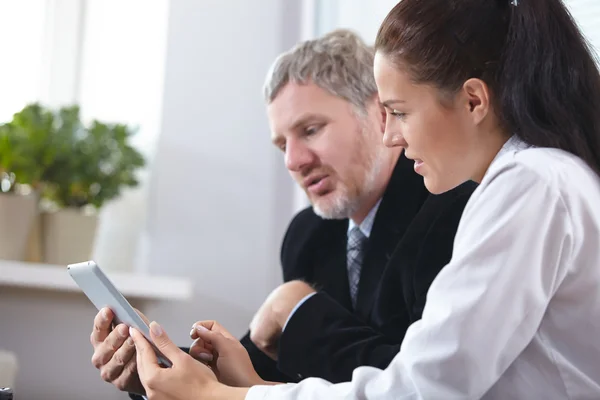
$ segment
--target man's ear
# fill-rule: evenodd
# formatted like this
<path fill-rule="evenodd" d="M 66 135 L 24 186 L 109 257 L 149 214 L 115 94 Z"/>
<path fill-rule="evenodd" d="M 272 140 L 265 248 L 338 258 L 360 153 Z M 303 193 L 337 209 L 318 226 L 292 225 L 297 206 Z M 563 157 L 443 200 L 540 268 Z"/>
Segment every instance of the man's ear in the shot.
<path fill-rule="evenodd" d="M 466 81 L 463 85 L 462 91 L 464 96 L 464 105 L 468 110 L 471 115 L 474 124 L 479 124 L 487 115 L 490 111 L 491 107 L 490 100 L 490 93 L 489 88 L 485 82 L 480 79 L 472 78 Z"/>
<path fill-rule="evenodd" d="M 383 135 L 385 132 L 386 123 L 387 115 L 386 109 L 380 101 L 378 97 L 376 99 L 376 104 L 378 108 L 378 121 L 380 133 Z"/>

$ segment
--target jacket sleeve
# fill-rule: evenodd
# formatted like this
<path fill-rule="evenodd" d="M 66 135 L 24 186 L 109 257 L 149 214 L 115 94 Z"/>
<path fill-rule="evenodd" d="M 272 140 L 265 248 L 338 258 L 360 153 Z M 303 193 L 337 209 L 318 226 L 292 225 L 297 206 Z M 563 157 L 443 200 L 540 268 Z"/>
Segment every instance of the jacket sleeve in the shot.
<path fill-rule="evenodd" d="M 250 332 L 248 332 L 240 341 L 248 352 L 254 368 L 262 379 L 268 381 L 289 383 L 293 382 L 299 381 L 290 377 L 285 374 L 278 369 L 277 362 L 270 358 L 254 345 L 254 344 L 250 339 Z"/>
<path fill-rule="evenodd" d="M 279 369 L 290 375 L 301 379 L 305 377 L 320 377 L 332 382 L 341 382 L 349 379 L 355 367 L 361 365 L 369 365 L 385 368 L 399 350 L 399 344 L 397 338 L 387 338 L 368 325 L 364 323 L 325 293 L 320 292 L 310 298 L 300 307 L 289 321 L 280 341 L 278 360 Z"/>
<path fill-rule="evenodd" d="M 320 293 L 309 299 L 299 307 L 290 319 L 282 336 L 279 349 L 279 369 L 292 376 L 310 377 L 319 377 L 335 383 L 351 380 L 354 369 L 360 366 L 371 366 L 383 369 L 387 367 L 399 351 L 404 335 L 391 337 L 387 337 L 361 320 L 326 294 Z M 453 240 L 465 205 L 471 192 L 469 190 L 444 200 L 445 204 L 440 204 L 441 210 L 432 222 L 423 239 L 415 262 L 410 267 L 412 271 L 407 277 L 412 279 L 410 300 L 407 302 L 409 318 L 411 323 L 421 318 L 428 289 L 432 282 L 439 272 L 451 259 Z"/>
<path fill-rule="evenodd" d="M 282 243 L 280 253 L 280 260 L 284 282 L 299 279 L 307 279 L 310 275 L 310 263 L 306 258 L 310 256 L 309 250 L 312 246 L 311 242 L 319 230 L 319 225 L 321 221 L 314 213 L 311 208 L 306 208 L 298 213 L 291 221 L 285 234 Z"/>

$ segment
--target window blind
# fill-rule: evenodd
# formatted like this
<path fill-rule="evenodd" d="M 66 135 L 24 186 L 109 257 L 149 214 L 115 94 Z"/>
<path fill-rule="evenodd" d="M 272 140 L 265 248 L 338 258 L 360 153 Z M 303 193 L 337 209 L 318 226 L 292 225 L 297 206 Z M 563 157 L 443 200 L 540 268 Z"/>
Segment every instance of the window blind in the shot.
<path fill-rule="evenodd" d="M 599 55 L 600 55 L 600 0 L 564 0 L 565 3 L 569 9 L 573 17 L 586 37 L 595 52 L 596 60 L 600 61 Z"/>

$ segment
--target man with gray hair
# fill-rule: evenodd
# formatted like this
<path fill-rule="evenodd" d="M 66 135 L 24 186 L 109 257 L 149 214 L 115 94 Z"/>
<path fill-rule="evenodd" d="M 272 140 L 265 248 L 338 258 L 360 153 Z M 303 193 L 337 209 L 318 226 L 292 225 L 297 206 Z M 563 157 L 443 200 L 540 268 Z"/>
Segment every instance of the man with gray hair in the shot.
<path fill-rule="evenodd" d="M 387 148 L 382 141 L 387 118 L 399 118 L 386 112 L 379 101 L 373 74 L 373 51 L 355 33 L 339 30 L 317 39 L 304 42 L 278 57 L 268 73 L 264 91 L 273 144 L 281 151 L 290 175 L 307 194 L 312 206 L 299 212 L 290 223 L 281 247 L 281 262 L 285 282 L 270 295 L 252 320 L 249 334 L 242 339 L 256 370 L 263 379 L 273 381 L 297 381 L 306 377 L 321 377 L 333 382 L 350 380 L 353 370 L 362 364 L 385 368 L 397 353 L 408 325 L 420 319 L 429 286 L 441 268 L 450 260 L 453 240 L 464 206 L 475 187 L 475 183 L 468 183 L 442 195 L 434 196 L 428 193 L 421 177 L 414 172 L 412 162 L 403 156 L 400 148 Z M 99 313 L 95 319 L 92 341 L 95 351 L 92 360 L 103 378 L 122 390 L 144 394 L 136 370 L 135 347 L 127 344 L 128 331 L 119 325 L 110 332 L 111 319 Z M 197 340 L 189 351 L 192 356 L 207 363 L 214 355 Z"/>
<path fill-rule="evenodd" d="M 386 148 L 382 140 L 387 118 L 399 118 L 395 115 L 387 115 L 378 98 L 373 72 L 373 50 L 351 31 L 337 30 L 318 39 L 304 42 L 278 57 L 268 74 L 264 90 L 273 142 L 282 152 L 290 174 L 305 191 L 312 205 L 295 216 L 286 233 L 281 250 L 281 260 L 285 282 L 270 295 L 252 321 L 249 336 L 241 340 L 248 350 L 256 370 L 266 380 L 282 380 L 278 371 L 284 372 L 290 381 L 310 377 L 319 377 L 334 382 L 349 381 L 356 366 L 367 365 L 385 368 L 397 353 L 406 330 L 411 323 L 420 319 L 429 286 L 441 268 L 450 260 L 454 236 L 464 207 L 476 186 L 472 181 L 442 195 L 434 196 L 429 194 L 421 177 L 414 172 L 414 163 L 403 156 L 399 147 Z M 202 351 L 192 346 L 191 355 L 198 355 Z M 256 351 L 255 346 L 269 358 Z"/>

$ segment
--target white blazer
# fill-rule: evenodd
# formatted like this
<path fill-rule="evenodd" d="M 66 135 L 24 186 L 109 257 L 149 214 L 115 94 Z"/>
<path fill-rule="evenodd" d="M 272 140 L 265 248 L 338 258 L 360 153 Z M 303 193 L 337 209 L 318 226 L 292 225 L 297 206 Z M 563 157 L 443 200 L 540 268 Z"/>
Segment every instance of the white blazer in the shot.
<path fill-rule="evenodd" d="M 497 155 L 466 207 L 455 238 L 453 257 L 431 285 L 422 319 L 409 327 L 399 353 L 385 370 L 369 367 L 356 368 L 351 382 L 333 385 L 321 379 L 309 378 L 296 385 L 256 386 L 247 395 L 247 400 L 326 399 L 432 399 L 436 400 L 465 399 L 600 399 L 600 178 L 579 158 L 560 150 L 543 148 L 529 148 L 513 136 Z"/>

